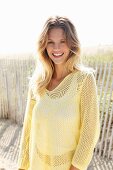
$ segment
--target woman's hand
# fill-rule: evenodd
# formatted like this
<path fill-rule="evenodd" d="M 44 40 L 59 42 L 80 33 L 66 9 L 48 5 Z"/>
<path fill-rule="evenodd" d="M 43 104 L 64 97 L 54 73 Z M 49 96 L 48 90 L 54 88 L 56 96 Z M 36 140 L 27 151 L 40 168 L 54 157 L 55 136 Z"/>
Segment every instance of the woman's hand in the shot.
<path fill-rule="evenodd" d="M 71 164 L 70 170 L 81 170 L 77 168 L 72 165 Z"/>

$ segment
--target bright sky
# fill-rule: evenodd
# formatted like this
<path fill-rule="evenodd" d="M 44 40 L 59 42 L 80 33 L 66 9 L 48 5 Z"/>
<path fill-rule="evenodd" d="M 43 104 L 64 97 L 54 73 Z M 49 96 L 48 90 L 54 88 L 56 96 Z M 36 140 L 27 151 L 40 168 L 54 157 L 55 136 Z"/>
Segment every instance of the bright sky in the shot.
<path fill-rule="evenodd" d="M 48 17 L 54 15 L 60 15 L 69 17 L 75 25 L 82 46 L 88 46 L 104 44 L 113 44 L 113 0 L 56 0 L 4 0 L 0 0 L 0 54 L 13 53 L 21 53 L 36 52 L 36 42 L 41 30 L 43 25 Z"/>

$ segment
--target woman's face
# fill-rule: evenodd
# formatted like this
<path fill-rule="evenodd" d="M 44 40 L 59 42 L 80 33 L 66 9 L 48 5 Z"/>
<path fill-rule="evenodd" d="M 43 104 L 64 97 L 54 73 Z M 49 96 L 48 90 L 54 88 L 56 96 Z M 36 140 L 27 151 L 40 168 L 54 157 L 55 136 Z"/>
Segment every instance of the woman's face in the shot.
<path fill-rule="evenodd" d="M 70 51 L 66 41 L 65 33 L 64 33 L 63 29 L 59 28 L 54 28 L 50 30 L 48 34 L 48 38 L 46 50 L 47 50 L 48 55 L 54 63 L 55 64 L 65 64 L 66 60 L 67 61 L 69 54 Z"/>

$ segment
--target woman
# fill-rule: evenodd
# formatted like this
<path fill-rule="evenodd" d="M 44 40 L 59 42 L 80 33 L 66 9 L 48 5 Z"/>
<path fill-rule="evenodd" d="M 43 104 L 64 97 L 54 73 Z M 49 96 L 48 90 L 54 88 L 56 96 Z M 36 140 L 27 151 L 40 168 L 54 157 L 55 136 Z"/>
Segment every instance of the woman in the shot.
<path fill-rule="evenodd" d="M 38 44 L 38 60 L 36 68 L 33 74 L 29 83 L 28 97 L 21 140 L 19 156 L 18 163 L 18 168 L 26 170 L 86 170 L 92 158 L 94 149 L 98 140 L 100 131 L 99 116 L 99 111 L 97 93 L 96 83 L 95 78 L 93 72 L 88 68 L 83 67 L 81 63 L 80 54 L 80 45 L 76 30 L 73 24 L 68 18 L 64 17 L 60 17 L 56 16 L 48 19 L 45 24 L 41 35 L 40 36 Z"/>

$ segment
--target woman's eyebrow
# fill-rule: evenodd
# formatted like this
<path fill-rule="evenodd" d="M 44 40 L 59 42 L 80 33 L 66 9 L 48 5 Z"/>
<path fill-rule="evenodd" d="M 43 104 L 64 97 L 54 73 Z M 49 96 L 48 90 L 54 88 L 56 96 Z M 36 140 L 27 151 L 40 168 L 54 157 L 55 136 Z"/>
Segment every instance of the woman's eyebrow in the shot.
<path fill-rule="evenodd" d="M 49 41 L 53 41 L 55 40 L 49 39 L 47 40 Z M 62 40 L 66 40 L 66 38 L 61 38 L 63 39 L 59 39 Z"/>

